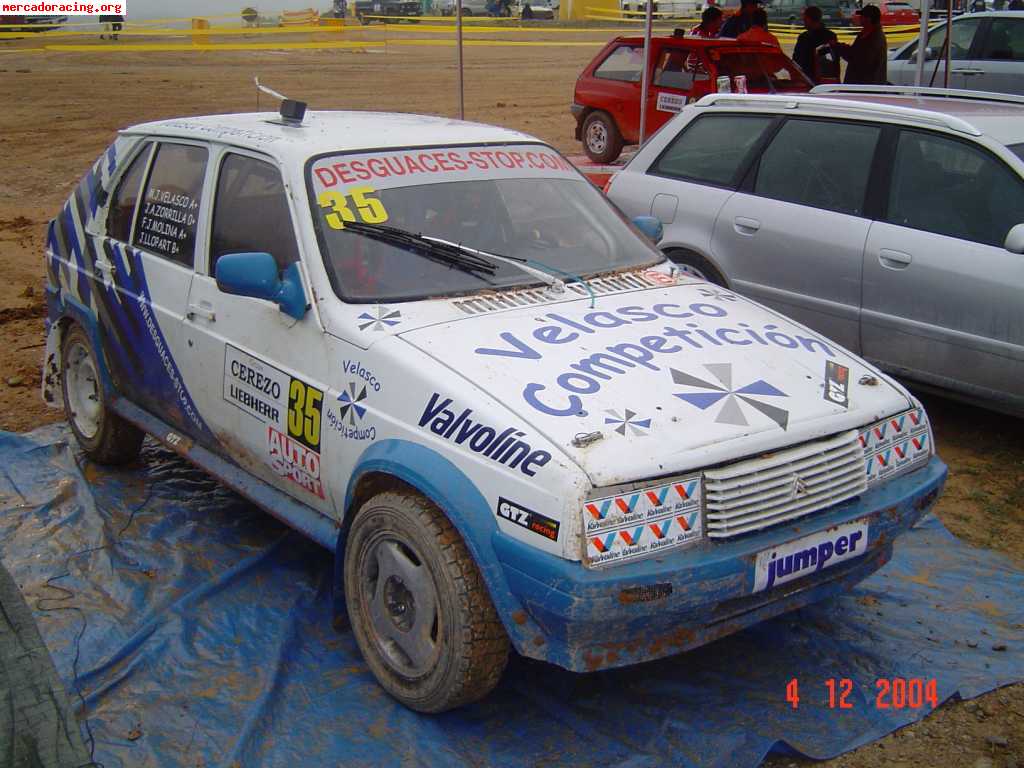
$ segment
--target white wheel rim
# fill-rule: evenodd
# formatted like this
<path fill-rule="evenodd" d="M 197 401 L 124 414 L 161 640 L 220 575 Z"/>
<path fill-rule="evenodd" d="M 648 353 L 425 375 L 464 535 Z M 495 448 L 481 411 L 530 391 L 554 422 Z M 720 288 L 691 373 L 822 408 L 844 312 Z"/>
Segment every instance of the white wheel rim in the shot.
<path fill-rule="evenodd" d="M 608 141 L 608 132 L 606 127 L 603 123 L 594 121 L 587 129 L 587 145 L 594 153 L 598 154 L 602 153 L 606 149 Z"/>
<path fill-rule="evenodd" d="M 69 416 L 78 432 L 87 439 L 95 437 L 99 430 L 102 413 L 102 402 L 98 376 L 91 352 L 85 345 L 75 342 L 67 351 L 65 386 L 67 390 L 67 399 L 70 410 Z"/>

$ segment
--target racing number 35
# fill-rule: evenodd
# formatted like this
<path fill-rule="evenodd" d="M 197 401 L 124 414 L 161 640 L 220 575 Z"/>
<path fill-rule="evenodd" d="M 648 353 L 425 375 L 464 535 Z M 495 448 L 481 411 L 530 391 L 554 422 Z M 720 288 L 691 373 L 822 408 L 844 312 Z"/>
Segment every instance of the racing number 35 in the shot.
<path fill-rule="evenodd" d="M 324 219 L 332 229 L 344 229 L 345 223 L 361 221 L 368 224 L 382 224 L 388 220 L 388 214 L 380 199 L 369 196 L 376 191 L 370 186 L 358 186 L 341 192 L 332 190 L 322 191 L 318 197 L 318 204 L 325 210 Z"/>
<path fill-rule="evenodd" d="M 322 391 L 297 379 L 292 379 L 289 388 L 288 431 L 290 437 L 298 440 L 314 451 L 319 451 L 321 415 L 323 396 Z"/>

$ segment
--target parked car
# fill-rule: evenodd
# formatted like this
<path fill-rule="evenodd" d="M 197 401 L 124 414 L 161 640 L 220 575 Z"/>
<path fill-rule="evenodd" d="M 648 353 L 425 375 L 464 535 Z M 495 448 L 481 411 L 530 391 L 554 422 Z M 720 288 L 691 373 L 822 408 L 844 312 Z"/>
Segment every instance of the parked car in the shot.
<path fill-rule="evenodd" d="M 462 0 L 461 4 L 463 16 L 485 16 L 489 15 L 489 8 L 492 4 L 492 0 Z M 456 11 L 455 0 L 444 0 L 441 10 L 443 16 L 454 16 Z"/>
<path fill-rule="evenodd" d="M 552 20 L 558 17 L 560 5 L 559 0 L 525 0 L 525 2 L 520 2 L 513 6 L 513 16 L 517 15 L 526 20 Z"/>
<path fill-rule="evenodd" d="M 716 90 L 722 77 L 739 87 L 738 76 L 750 92 L 807 92 L 813 85 L 793 62 L 779 50 L 756 44 L 746 44 L 727 39 L 707 39 L 685 36 L 653 37 L 650 55 L 650 84 L 646 116 L 646 136 L 654 133 L 686 104 Z M 576 139 L 582 141 L 585 153 L 596 163 L 609 163 L 618 158 L 625 144 L 638 144 L 640 130 L 641 75 L 643 68 L 643 38 L 619 37 L 609 42 L 585 68 L 576 82 L 571 110 L 576 122 Z"/>
<path fill-rule="evenodd" d="M 700 15 L 701 5 L 701 0 L 661 0 L 652 4 L 652 13 L 658 14 L 657 18 L 663 19 L 670 18 L 692 18 Z M 620 10 L 626 13 L 630 18 L 640 18 L 646 14 L 647 4 L 641 0 L 620 0 L 619 4 Z"/>
<path fill-rule="evenodd" d="M 1024 412 L 1024 106 L 1024 98 L 979 93 L 873 86 L 819 86 L 810 97 L 711 96 L 689 108 L 652 139 L 610 183 L 609 196 L 627 215 L 652 214 L 665 224 L 662 250 L 686 270 L 754 298 L 802 322 L 900 376 L 1012 412 Z"/>
<path fill-rule="evenodd" d="M 923 408 L 905 389 L 826 338 L 729 291 L 685 277 L 556 151 L 525 133 L 437 117 L 350 112 L 309 114 L 287 101 L 281 118 L 267 113 L 173 119 L 127 128 L 93 166 L 50 225 L 46 243 L 48 313 L 44 381 L 46 402 L 64 407 L 73 434 L 89 459 L 110 464 L 135 460 L 145 432 L 335 553 L 334 589 L 370 670 L 391 695 L 415 710 L 438 712 L 484 697 L 501 677 L 509 650 L 580 672 L 627 665 L 680 652 L 849 588 L 887 562 L 895 539 L 930 509 L 946 478 Z M 636 219 L 654 237 L 660 227 L 650 218 Z"/>
<path fill-rule="evenodd" d="M 802 20 L 803 10 L 809 5 L 815 5 L 821 9 L 824 24 L 829 27 L 838 27 L 847 26 L 850 22 L 850 17 L 845 13 L 839 0 L 775 0 L 764 7 L 771 24 L 786 24 L 802 26 Z"/>
<path fill-rule="evenodd" d="M 354 7 L 355 16 L 362 24 L 375 20 L 371 17 L 387 16 L 400 17 L 416 17 L 422 15 L 422 7 L 419 0 L 355 0 Z"/>
<path fill-rule="evenodd" d="M 881 13 L 881 24 L 884 26 L 902 26 L 919 24 L 920 16 L 919 12 L 915 9 L 907 2 L 890 2 L 886 0 L 881 0 L 877 3 Z"/>
<path fill-rule="evenodd" d="M 57 29 L 68 20 L 68 16 L 46 15 L 0 15 L 0 26 L 6 32 L 42 32 Z M 18 27 L 14 25 L 23 25 Z"/>
<path fill-rule="evenodd" d="M 953 18 L 950 45 L 951 65 L 948 86 L 955 89 L 968 89 L 1024 95 L 1024 12 L 1005 11 L 968 14 Z M 947 24 L 944 22 L 930 30 L 927 42 L 923 84 L 941 87 L 945 84 L 945 45 Z M 913 85 L 916 80 L 917 39 L 893 51 L 887 70 L 890 82 L 901 85 Z"/>

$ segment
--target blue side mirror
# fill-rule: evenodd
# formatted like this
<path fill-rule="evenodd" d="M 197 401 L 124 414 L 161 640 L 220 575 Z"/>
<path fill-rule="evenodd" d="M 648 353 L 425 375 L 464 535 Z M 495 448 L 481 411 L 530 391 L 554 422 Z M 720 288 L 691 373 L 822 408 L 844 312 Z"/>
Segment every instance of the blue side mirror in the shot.
<path fill-rule="evenodd" d="M 280 274 L 275 259 L 269 253 L 255 252 L 223 254 L 216 261 L 215 276 L 218 287 L 227 293 L 272 301 L 278 305 L 282 312 L 299 321 L 303 318 L 308 307 L 297 263 L 292 263 Z"/>
<path fill-rule="evenodd" d="M 645 235 L 656 245 L 663 237 L 663 226 L 660 220 L 655 217 L 649 216 L 637 216 L 632 219 L 632 223 Z"/>

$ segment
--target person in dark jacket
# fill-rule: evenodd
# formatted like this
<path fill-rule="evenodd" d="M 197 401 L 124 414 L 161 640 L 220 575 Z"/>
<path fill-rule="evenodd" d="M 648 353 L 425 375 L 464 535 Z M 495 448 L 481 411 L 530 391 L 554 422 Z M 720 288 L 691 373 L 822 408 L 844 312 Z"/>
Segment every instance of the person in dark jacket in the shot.
<path fill-rule="evenodd" d="M 758 8 L 758 0 L 741 0 L 740 10 L 728 18 L 722 26 L 720 33 L 720 37 L 729 38 L 737 38 L 740 34 L 749 30 L 754 13 Z"/>
<path fill-rule="evenodd" d="M 816 85 L 823 78 L 835 78 L 838 72 L 821 72 L 817 52 L 820 47 L 836 40 L 836 35 L 822 22 L 822 10 L 816 6 L 809 6 L 803 10 L 803 22 L 805 29 L 798 37 L 792 55 L 793 60 Z"/>
<path fill-rule="evenodd" d="M 883 85 L 887 83 L 887 42 L 881 26 L 881 13 L 877 6 L 867 3 L 859 11 L 862 26 L 860 31 L 852 44 L 841 43 L 834 41 L 830 44 L 833 50 L 848 63 L 843 83 L 850 84 Z"/>

